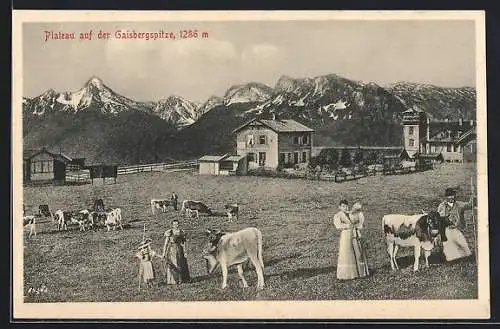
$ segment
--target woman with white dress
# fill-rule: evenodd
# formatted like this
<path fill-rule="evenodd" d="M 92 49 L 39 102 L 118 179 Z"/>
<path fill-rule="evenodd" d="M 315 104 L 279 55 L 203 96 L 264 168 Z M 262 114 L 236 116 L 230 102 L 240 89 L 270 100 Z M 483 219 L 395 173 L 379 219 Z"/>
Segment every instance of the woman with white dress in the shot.
<path fill-rule="evenodd" d="M 336 229 L 341 230 L 338 253 L 337 270 L 337 278 L 341 280 L 346 280 L 364 277 L 369 275 L 368 265 L 365 251 L 360 239 L 361 238 L 360 231 L 363 227 L 364 221 L 364 215 L 360 210 L 362 206 L 358 203 L 354 204 L 352 212 L 348 212 L 348 200 L 342 200 L 339 204 L 339 212 L 333 216 L 333 221 Z"/>

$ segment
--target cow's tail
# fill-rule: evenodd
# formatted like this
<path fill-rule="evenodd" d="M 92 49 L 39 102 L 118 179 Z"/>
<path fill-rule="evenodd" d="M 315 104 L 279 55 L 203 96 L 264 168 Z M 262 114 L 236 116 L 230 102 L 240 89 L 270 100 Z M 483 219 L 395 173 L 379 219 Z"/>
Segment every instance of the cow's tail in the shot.
<path fill-rule="evenodd" d="M 258 242 L 258 259 L 262 269 L 264 269 L 263 254 L 263 245 L 262 234 L 260 230 L 257 230 L 257 235 L 258 239 L 257 244 Z"/>

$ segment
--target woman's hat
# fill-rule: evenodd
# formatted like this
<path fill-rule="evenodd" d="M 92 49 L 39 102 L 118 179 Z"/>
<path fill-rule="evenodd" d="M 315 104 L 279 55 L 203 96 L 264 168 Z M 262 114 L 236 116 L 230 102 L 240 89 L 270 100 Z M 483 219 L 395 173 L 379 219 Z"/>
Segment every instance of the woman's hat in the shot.
<path fill-rule="evenodd" d="M 144 240 L 143 241 L 139 246 L 138 249 L 143 249 L 150 245 L 152 242 L 153 241 L 149 238 L 148 238 Z"/>
<path fill-rule="evenodd" d="M 456 191 L 452 188 L 446 188 L 445 192 L 445 196 L 447 197 L 452 196 L 456 196 Z"/>

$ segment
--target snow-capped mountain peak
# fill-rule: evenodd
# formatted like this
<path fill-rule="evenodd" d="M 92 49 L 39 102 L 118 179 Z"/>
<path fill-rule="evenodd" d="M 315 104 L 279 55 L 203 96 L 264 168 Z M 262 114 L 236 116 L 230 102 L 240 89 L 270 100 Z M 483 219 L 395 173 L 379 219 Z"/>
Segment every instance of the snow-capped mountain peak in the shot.
<path fill-rule="evenodd" d="M 252 82 L 247 84 L 235 85 L 228 89 L 223 99 L 224 105 L 228 106 L 231 104 L 238 103 L 259 102 L 263 102 L 267 100 L 271 97 L 273 93 L 273 89 L 263 84 L 259 83 Z"/>

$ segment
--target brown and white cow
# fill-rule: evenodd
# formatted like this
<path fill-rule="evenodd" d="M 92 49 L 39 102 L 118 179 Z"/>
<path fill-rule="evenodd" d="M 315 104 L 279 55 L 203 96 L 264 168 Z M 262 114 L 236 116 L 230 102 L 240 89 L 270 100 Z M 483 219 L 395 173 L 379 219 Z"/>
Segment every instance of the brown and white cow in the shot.
<path fill-rule="evenodd" d="M 258 280 L 257 285 L 257 290 L 262 290 L 264 286 L 264 266 L 262 252 L 262 234 L 257 228 L 251 227 L 236 232 L 228 233 L 217 230 L 207 230 L 206 232 L 209 239 L 209 247 L 204 252 L 202 257 L 206 260 L 207 271 L 210 275 L 219 265 L 221 267 L 223 280 L 222 281 L 222 289 L 227 288 L 228 267 L 236 265 L 238 274 L 242 281 L 244 288 L 249 286 L 243 275 L 243 263 L 249 260 L 253 263 L 256 271 Z"/>
<path fill-rule="evenodd" d="M 67 211 L 63 211 L 59 209 L 55 212 L 54 217 L 57 224 L 57 228 L 59 231 L 64 229 L 65 230 L 69 229 L 68 228 L 68 223 L 71 223 L 73 216 L 72 212 Z"/>
<path fill-rule="evenodd" d="M 155 213 L 155 209 L 161 210 L 164 214 L 166 212 L 168 207 L 171 206 L 175 209 L 176 205 L 175 207 L 176 202 L 166 199 L 151 199 L 150 203 L 151 207 L 152 214 L 154 215 Z"/>
<path fill-rule="evenodd" d="M 385 236 L 387 248 L 391 263 L 391 268 L 395 270 L 399 269 L 396 259 L 396 255 L 399 247 L 414 247 L 414 263 L 413 270 L 418 272 L 419 266 L 419 260 L 421 253 L 421 249 L 424 249 L 425 263 L 427 268 L 429 265 L 428 259 L 435 244 L 436 238 L 440 237 L 442 242 L 447 241 L 445 234 L 445 222 L 436 211 L 432 211 L 428 213 L 413 215 L 391 214 L 383 216 L 382 221 L 382 227 Z"/>
<path fill-rule="evenodd" d="M 199 201 L 188 200 L 184 200 L 182 203 L 181 212 L 185 212 L 186 216 L 188 217 L 192 217 L 191 214 L 193 213 L 195 214 L 195 218 L 199 218 L 199 213 L 205 213 L 209 215 L 212 215 L 213 213 L 211 209 L 203 203 Z"/>

